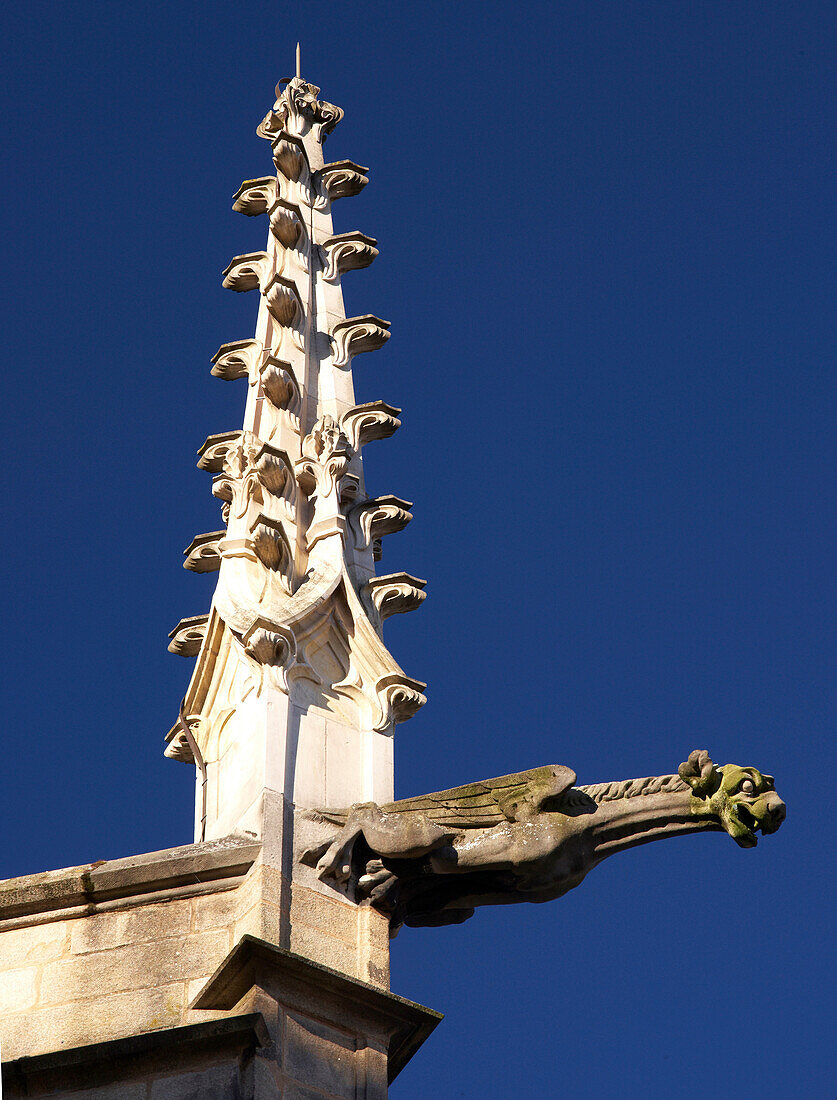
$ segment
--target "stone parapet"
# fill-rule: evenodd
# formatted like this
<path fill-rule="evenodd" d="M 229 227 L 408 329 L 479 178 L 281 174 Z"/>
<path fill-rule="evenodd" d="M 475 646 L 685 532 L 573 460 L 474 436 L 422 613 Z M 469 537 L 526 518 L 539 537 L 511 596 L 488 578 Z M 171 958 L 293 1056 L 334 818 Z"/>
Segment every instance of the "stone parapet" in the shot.
<path fill-rule="evenodd" d="M 5 1060 L 41 1056 L 63 1049 L 205 1021 L 222 1013 L 190 1007 L 209 976 L 241 939 L 249 935 L 302 955 L 349 978 L 388 988 L 388 930 L 385 918 L 367 907 L 360 907 L 320 884 L 318 889 L 288 879 L 279 867 L 281 844 L 265 846 L 247 837 L 232 836 L 221 840 L 29 876 L 0 883 L 0 1042 Z"/>

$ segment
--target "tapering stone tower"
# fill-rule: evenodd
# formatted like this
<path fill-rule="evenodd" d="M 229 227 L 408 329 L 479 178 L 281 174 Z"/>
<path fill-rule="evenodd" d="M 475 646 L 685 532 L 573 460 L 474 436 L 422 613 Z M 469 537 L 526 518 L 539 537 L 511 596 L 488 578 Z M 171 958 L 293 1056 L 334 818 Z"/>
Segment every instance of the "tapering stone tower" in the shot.
<path fill-rule="evenodd" d="M 362 454 L 365 444 L 387 437 L 399 427 L 398 410 L 382 400 L 356 405 L 351 371 L 356 356 L 379 349 L 389 338 L 389 323 L 371 314 L 346 318 L 341 287 L 343 274 L 369 265 L 378 254 L 375 240 L 359 231 L 333 233 L 332 203 L 358 193 L 367 183 L 366 169 L 346 160 L 324 164 L 323 143 L 342 117 L 341 109 L 318 99 L 319 89 L 298 77 L 277 86 L 277 100 L 256 131 L 270 143 L 276 174 L 244 182 L 234 197 L 233 210 L 267 219 L 266 250 L 235 257 L 224 272 L 223 285 L 234 292 L 258 291 L 259 303 L 254 337 L 225 343 L 213 357 L 213 376 L 247 384 L 243 428 L 210 436 L 199 451 L 199 466 L 213 475 L 212 491 L 220 503 L 225 529 L 197 536 L 186 550 L 185 568 L 219 573 L 210 613 L 183 620 L 173 631 L 170 650 L 198 658 L 180 718 L 169 736 L 167 756 L 197 764 L 196 841 L 243 833 L 265 841 L 265 873 L 275 877 L 275 906 L 266 905 L 253 931 L 367 981 L 388 982 L 386 921 L 345 901 L 311 875 L 307 885 L 294 880 L 291 855 L 292 808 L 390 801 L 393 796 L 393 732 L 424 703 L 423 684 L 405 675 L 382 642 L 382 621 L 390 614 L 419 606 L 425 583 L 404 573 L 375 576 L 383 537 L 404 527 L 411 518 L 409 503 L 392 495 L 371 497 L 364 482 Z M 335 910 L 324 920 L 328 931 L 341 928 L 350 943 L 311 938 L 305 917 L 312 905 Z"/>
<path fill-rule="evenodd" d="M 340 805 L 392 798 L 392 741 L 395 724 L 410 717 L 425 702 L 421 683 L 405 675 L 383 644 L 380 626 L 387 615 L 419 606 L 425 583 L 403 573 L 375 576 L 383 536 L 407 526 L 411 504 L 394 496 L 370 497 L 364 482 L 361 452 L 367 443 L 389 436 L 399 427 L 398 410 L 382 400 L 355 405 L 352 371 L 355 356 L 381 348 L 389 337 L 389 323 L 369 314 L 346 319 L 340 280 L 347 271 L 368 266 L 378 254 L 375 240 L 358 231 L 333 233 L 331 208 L 335 200 L 357 194 L 367 183 L 366 169 L 346 160 L 324 164 L 322 144 L 344 112 L 316 97 L 320 90 L 297 77 L 277 89 L 277 101 L 256 131 L 270 142 L 276 174 L 243 183 L 232 208 L 247 216 L 267 216 L 267 249 L 234 258 L 224 273 L 225 288 L 260 292 L 255 337 L 223 344 L 214 357 L 212 373 L 221 379 L 246 381 L 247 397 L 243 428 L 210 436 L 200 450 L 199 466 L 214 475 L 212 492 L 220 500 L 225 529 L 196 537 L 186 552 L 186 569 L 220 572 L 209 616 L 184 619 L 173 632 L 170 649 L 198 659 L 185 702 L 185 719 L 172 730 L 167 754 L 205 768 L 205 791 L 198 790 L 197 840 L 241 832 L 272 836 L 283 802 L 304 806 Z"/>

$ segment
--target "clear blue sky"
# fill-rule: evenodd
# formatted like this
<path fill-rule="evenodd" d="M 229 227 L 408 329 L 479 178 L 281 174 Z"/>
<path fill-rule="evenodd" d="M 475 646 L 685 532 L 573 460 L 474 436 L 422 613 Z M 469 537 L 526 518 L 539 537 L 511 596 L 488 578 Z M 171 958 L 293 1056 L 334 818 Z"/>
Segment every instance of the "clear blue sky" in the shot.
<path fill-rule="evenodd" d="M 337 232 L 357 228 L 379 238 L 380 259 L 344 280 L 348 311 L 390 318 L 394 337 L 382 352 L 355 361 L 359 400 L 382 398 L 405 408 L 403 430 L 367 453 L 369 486 L 415 501 L 413 525 L 387 541 L 382 567 L 428 578 L 424 608 L 388 623 L 388 641 L 408 674 L 429 681 L 428 706 L 397 733 L 397 791 L 404 796 L 554 761 L 575 767 L 582 782 L 672 771 L 692 748 L 773 772 L 790 811 L 783 830 L 746 852 L 720 834 L 654 844 L 615 858 L 560 902 L 486 910 L 459 928 L 403 931 L 393 946 L 393 990 L 446 1012 L 447 1018 L 392 1089 L 393 1100 L 561 1096 L 663 1099 L 708 1092 L 717 1100 L 753 1095 L 825 1096 L 833 1084 L 833 952 L 834 506 L 834 7 L 833 3 L 649 0 L 572 3 L 110 3 L 7 5 L 2 18 L 3 311 L 5 488 L 2 592 L 5 760 L 0 877 L 166 847 L 191 840 L 192 773 L 161 755 L 190 667 L 166 651 L 166 633 L 182 617 L 206 610 L 214 578 L 184 573 L 180 553 L 196 533 L 217 527 L 217 504 L 193 461 L 204 436 L 240 425 L 244 391 L 209 377 L 209 359 L 221 343 L 252 334 L 256 302 L 221 290 L 220 273 L 233 255 L 263 247 L 264 224 L 231 213 L 230 197 L 241 181 L 271 171 L 268 148 L 253 132 L 302 39 L 304 74 L 347 111 L 327 151 L 372 166 L 370 187 L 334 209 Z"/>

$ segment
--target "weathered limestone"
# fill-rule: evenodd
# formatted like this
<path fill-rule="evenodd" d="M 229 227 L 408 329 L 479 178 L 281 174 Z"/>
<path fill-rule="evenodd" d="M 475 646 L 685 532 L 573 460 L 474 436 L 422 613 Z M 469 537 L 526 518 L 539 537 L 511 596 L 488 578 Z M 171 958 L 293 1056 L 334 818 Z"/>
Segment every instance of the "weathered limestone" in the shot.
<path fill-rule="evenodd" d="M 767 835 L 777 830 L 785 819 L 785 805 L 775 791 L 773 779 L 755 769 L 728 765 L 717 769 L 705 751 L 694 751 L 676 774 L 575 788 L 576 774 L 564 766 L 552 765 L 380 806 L 370 803 L 342 811 L 301 811 L 296 825 L 299 860 L 317 869 L 318 877 L 389 917 L 393 934 L 403 925 L 432 926 L 459 923 L 469 918 L 477 905 L 553 901 L 581 883 L 588 872 L 610 855 L 650 841 L 707 830 L 727 832 L 742 848 L 757 845 L 756 829 Z"/>
<path fill-rule="evenodd" d="M 438 1015 L 388 994 L 388 934 L 386 918 L 348 900 L 288 881 L 270 863 L 269 846 L 240 835 L 138 857 L 35 875 L 0 884 L 0 1021 L 5 1095 L 39 1095 L 58 1086 L 68 1094 L 77 1088 L 136 1090 L 136 1096 L 226 1096 L 233 1080 L 246 1096 L 286 1095 L 319 1095 L 316 1082 L 352 1081 L 355 1092 L 328 1091 L 328 1095 L 386 1097 L 386 1082 L 438 1020 Z M 260 978 L 258 991 L 242 969 L 275 950 L 279 969 L 292 967 L 294 979 Z M 234 998 L 204 991 L 216 970 L 239 991 Z M 333 1042 L 351 1054 L 349 1067 L 319 1064 Z M 334 990 L 350 991 L 353 1003 L 337 1011 Z M 318 1002 L 317 983 L 324 984 L 326 1004 Z M 276 1021 L 288 1014 L 280 1035 Z"/>
<path fill-rule="evenodd" d="M 225 343 L 213 358 L 212 374 L 227 380 L 246 380 L 248 392 L 243 429 L 209 436 L 199 452 L 199 466 L 215 475 L 211 492 L 221 501 L 225 530 L 196 536 L 185 552 L 187 570 L 220 572 L 208 619 L 185 618 L 172 633 L 170 650 L 198 658 L 181 717 L 169 735 L 168 756 L 198 765 L 196 840 L 243 832 L 267 837 L 268 803 L 335 806 L 393 797 L 393 729 L 424 704 L 423 683 L 405 675 L 383 644 L 381 630 L 385 616 L 419 607 L 425 583 L 403 573 L 375 578 L 383 536 L 402 530 L 411 518 L 410 505 L 396 496 L 369 497 L 365 485 L 361 453 L 366 443 L 388 437 L 400 426 L 400 410 L 380 400 L 356 405 L 350 368 L 355 355 L 379 349 L 389 339 L 389 323 L 369 314 L 346 318 L 341 289 L 342 275 L 370 264 L 378 254 L 376 240 L 359 231 L 334 233 L 330 204 L 365 187 L 368 171 L 346 160 L 324 166 L 321 143 L 343 115 L 340 109 L 318 99 L 318 89 L 298 77 L 277 88 L 277 101 L 257 130 L 270 143 L 277 174 L 245 181 L 233 197 L 233 209 L 250 217 L 268 216 L 266 249 L 234 257 L 222 275 L 225 288 L 260 292 L 254 337 Z M 291 881 L 293 864 L 281 858 L 274 869 Z"/>

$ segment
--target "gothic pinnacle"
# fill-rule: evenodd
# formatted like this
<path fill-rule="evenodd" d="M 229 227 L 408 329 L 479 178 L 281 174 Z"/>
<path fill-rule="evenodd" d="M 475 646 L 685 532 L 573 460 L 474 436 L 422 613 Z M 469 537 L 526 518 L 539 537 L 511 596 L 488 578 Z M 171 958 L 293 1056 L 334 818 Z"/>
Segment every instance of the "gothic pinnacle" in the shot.
<path fill-rule="evenodd" d="M 171 651 L 198 657 L 184 707 L 199 753 L 219 766 L 209 768 L 207 837 L 240 827 L 259 783 L 259 759 L 297 723 L 298 759 L 287 754 L 284 788 L 300 806 L 386 797 L 392 786 L 392 733 L 424 703 L 424 684 L 404 674 L 382 642 L 383 621 L 391 614 L 416 609 L 424 599 L 424 583 L 404 571 L 375 576 L 384 537 L 403 529 L 411 519 L 411 504 L 391 494 L 369 495 L 361 453 L 367 443 L 388 438 L 400 425 L 400 410 L 382 400 L 356 403 L 352 367 L 356 355 L 379 350 L 390 338 L 390 323 L 367 311 L 347 318 L 341 282 L 346 275 L 369 266 L 379 254 L 376 239 L 358 230 L 334 232 L 331 206 L 336 199 L 356 195 L 367 182 L 367 170 L 346 159 L 325 165 L 321 146 L 344 114 L 301 77 L 301 50 L 297 44 L 296 75 L 278 84 L 275 101 L 256 131 L 270 142 L 275 174 L 246 180 L 233 196 L 233 210 L 248 217 L 267 216 L 265 249 L 235 256 L 221 275 L 225 289 L 257 293 L 258 307 L 254 335 L 225 343 L 212 358 L 212 375 L 228 381 L 247 380 L 242 427 L 210 435 L 199 451 L 199 467 L 211 473 L 225 528 L 196 536 L 184 554 L 187 570 L 218 573 L 210 614 L 184 619 L 172 633 Z M 265 743 L 243 770 L 254 773 L 241 792 L 241 764 L 222 763 L 257 727 Z M 190 761 L 195 754 L 178 723 L 170 734 L 167 755 Z M 351 746 L 349 772 L 326 768 L 326 755 L 335 760 Z M 267 707 L 261 720 L 253 719 L 252 708 Z"/>

